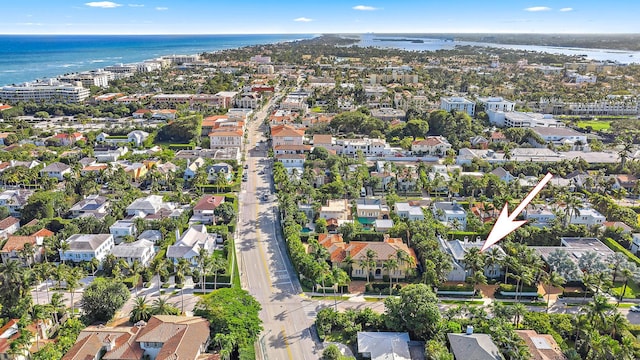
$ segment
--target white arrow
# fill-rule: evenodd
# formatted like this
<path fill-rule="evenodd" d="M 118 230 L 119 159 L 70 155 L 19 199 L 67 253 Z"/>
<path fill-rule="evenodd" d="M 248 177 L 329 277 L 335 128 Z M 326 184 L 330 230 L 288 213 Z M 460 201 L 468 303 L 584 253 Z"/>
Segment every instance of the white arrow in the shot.
<path fill-rule="evenodd" d="M 551 173 L 547 173 L 543 179 L 538 183 L 522 201 L 510 215 L 508 213 L 508 205 L 506 202 L 503 208 L 490 233 L 481 249 L 481 252 L 487 249 L 524 224 L 527 220 L 520 220 L 516 221 L 515 218 L 520 214 L 536 195 L 537 195 L 553 176 Z"/>

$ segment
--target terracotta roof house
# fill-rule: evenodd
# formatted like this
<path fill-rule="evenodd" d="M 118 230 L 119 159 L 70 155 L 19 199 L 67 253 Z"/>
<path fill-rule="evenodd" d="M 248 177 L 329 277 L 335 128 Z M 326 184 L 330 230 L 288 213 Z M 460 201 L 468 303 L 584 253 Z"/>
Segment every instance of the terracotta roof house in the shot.
<path fill-rule="evenodd" d="M 529 349 L 530 357 L 531 360 L 566 360 L 566 357 L 553 337 L 548 334 L 539 334 L 534 330 L 515 330 L 516 334 L 522 338 Z"/>
<path fill-rule="evenodd" d="M 342 235 L 338 234 L 320 234 L 318 237 L 318 243 L 329 251 L 331 262 L 341 266 L 345 266 L 344 261 L 347 256 L 354 260 L 352 266 L 351 276 L 360 278 L 367 277 L 366 270 L 360 266 L 360 260 L 365 259 L 368 251 L 371 250 L 375 253 L 376 266 L 370 270 L 374 278 L 378 279 L 383 277 L 383 275 L 389 275 L 382 265 L 384 261 L 392 258 L 396 259 L 398 252 L 403 252 L 414 261 L 407 260 L 399 262 L 399 267 L 390 274 L 392 278 L 405 278 L 408 270 L 416 267 L 417 262 L 417 258 L 413 249 L 404 244 L 400 238 L 391 238 L 385 234 L 383 242 L 364 242 L 352 241 L 348 243 L 343 242 Z"/>
<path fill-rule="evenodd" d="M 222 204 L 225 200 L 224 196 L 204 195 L 196 204 L 193 209 L 193 215 L 189 221 L 194 223 L 198 222 L 206 224 L 215 224 L 215 219 L 214 212 L 216 208 Z"/>
<path fill-rule="evenodd" d="M 20 252 L 25 248 L 25 244 L 31 244 L 32 248 L 37 251 L 34 251 L 33 259 L 29 259 L 29 263 L 33 263 L 39 261 L 41 255 L 38 249 L 36 236 L 9 236 L 6 242 L 0 251 L 0 256 L 5 264 L 10 261 L 18 261 L 25 264 L 25 260 L 21 256 Z"/>
<path fill-rule="evenodd" d="M 448 150 L 452 148 L 451 144 L 449 143 L 447 139 L 441 136 L 430 136 L 422 140 L 417 140 L 412 142 L 411 150 L 413 153 L 433 155 L 444 156 Z"/>
<path fill-rule="evenodd" d="M 197 360 L 204 353 L 209 342 L 209 322 L 199 317 L 192 317 L 157 315 L 150 318 L 148 323 L 140 322 L 131 327 L 106 327 L 102 325 L 86 327 L 79 335 L 74 345 L 62 359 L 67 360 L 85 360 L 89 359 L 118 360 L 140 360 L 144 359 L 157 360 Z"/>
<path fill-rule="evenodd" d="M 297 129 L 291 126 L 287 125 L 279 125 L 271 128 L 272 145 L 275 147 L 281 145 L 303 145 L 304 134 L 304 130 Z"/>

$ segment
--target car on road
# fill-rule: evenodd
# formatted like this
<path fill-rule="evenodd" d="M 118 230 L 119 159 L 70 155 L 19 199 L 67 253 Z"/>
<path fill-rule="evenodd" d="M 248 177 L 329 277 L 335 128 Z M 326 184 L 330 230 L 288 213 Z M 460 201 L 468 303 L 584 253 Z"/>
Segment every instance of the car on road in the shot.
<path fill-rule="evenodd" d="M 634 305 L 629 308 L 631 312 L 640 312 L 640 305 Z"/>
<path fill-rule="evenodd" d="M 244 164 L 244 168 L 243 166 L 244 169 L 248 169 L 248 164 Z"/>
<path fill-rule="evenodd" d="M 264 201 L 268 201 L 269 199 L 269 195 L 268 193 L 264 193 L 262 196 L 262 200 Z"/>

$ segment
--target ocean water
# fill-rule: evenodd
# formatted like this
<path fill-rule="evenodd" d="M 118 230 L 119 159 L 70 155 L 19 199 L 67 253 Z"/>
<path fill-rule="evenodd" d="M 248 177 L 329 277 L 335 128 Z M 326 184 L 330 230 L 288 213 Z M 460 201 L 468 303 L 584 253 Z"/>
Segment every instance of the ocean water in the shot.
<path fill-rule="evenodd" d="M 271 34 L 269 35 L 130 35 L 115 36 L 111 35 L 0 35 L 0 86 L 53 77 L 67 73 L 91 70 L 115 64 L 139 62 L 164 55 L 181 54 L 193 54 L 246 46 L 289 41 L 311 38 L 315 35 L 303 34 Z"/>

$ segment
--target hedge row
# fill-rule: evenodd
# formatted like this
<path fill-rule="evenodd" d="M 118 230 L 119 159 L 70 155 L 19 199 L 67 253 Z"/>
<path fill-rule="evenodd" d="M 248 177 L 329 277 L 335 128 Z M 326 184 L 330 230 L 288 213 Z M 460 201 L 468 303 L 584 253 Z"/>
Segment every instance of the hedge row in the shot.
<path fill-rule="evenodd" d="M 627 256 L 628 260 L 633 262 L 638 266 L 640 266 L 640 258 L 639 258 L 621 245 L 617 242 L 611 238 L 604 238 L 603 243 L 608 247 L 615 252 L 620 252 Z"/>

